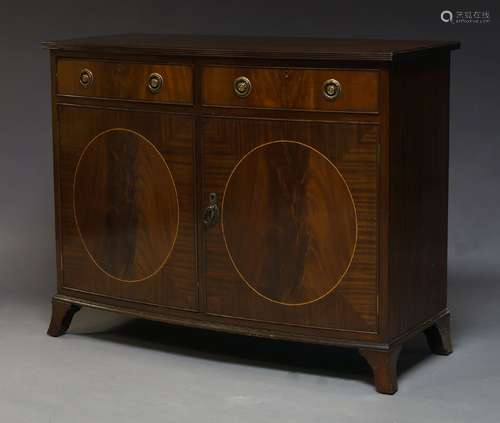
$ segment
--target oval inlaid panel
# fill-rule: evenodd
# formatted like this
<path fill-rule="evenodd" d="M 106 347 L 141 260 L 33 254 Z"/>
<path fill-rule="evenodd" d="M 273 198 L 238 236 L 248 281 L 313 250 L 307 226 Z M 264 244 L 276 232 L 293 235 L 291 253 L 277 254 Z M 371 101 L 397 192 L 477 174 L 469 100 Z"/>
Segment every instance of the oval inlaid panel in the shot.
<path fill-rule="evenodd" d="M 318 300 L 330 293 L 339 284 L 349 267 L 354 253 L 357 235 L 357 221 L 354 203 L 347 184 L 333 163 L 320 152 L 304 144 L 293 141 L 276 141 L 259 146 L 245 155 L 234 168 L 226 184 L 222 205 L 222 230 L 227 249 L 234 266 L 242 279 L 257 293 L 268 300 L 287 305 L 300 305 Z"/>
<path fill-rule="evenodd" d="M 74 181 L 74 211 L 76 223 L 83 243 L 88 253 L 97 266 L 110 277 L 127 282 L 141 281 L 150 277 L 159 271 L 167 261 L 176 239 L 179 220 L 179 208 L 177 194 L 173 178 L 169 168 L 162 155 L 151 142 L 139 134 L 130 130 L 117 128 L 101 133 L 86 146 L 77 165 Z"/>

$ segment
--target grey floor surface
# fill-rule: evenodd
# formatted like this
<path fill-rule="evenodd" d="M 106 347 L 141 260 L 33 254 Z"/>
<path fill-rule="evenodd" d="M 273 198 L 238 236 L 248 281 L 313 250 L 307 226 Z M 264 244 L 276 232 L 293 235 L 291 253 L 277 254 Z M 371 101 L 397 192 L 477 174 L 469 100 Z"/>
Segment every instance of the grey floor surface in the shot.
<path fill-rule="evenodd" d="M 423 335 L 406 344 L 400 359 L 400 390 L 394 397 L 376 394 L 371 383 L 369 369 L 355 351 L 224 335 L 200 330 L 178 328 L 85 309 L 78 313 L 68 334 L 58 339 L 45 336 L 49 318 L 49 291 L 53 287 L 44 281 L 40 289 L 25 290 L 29 283 L 21 281 L 3 292 L 0 301 L 0 423 L 161 422 L 215 422 L 220 423 L 263 422 L 408 422 L 500 422 L 500 364 L 499 309 L 500 289 L 498 277 L 478 272 L 469 273 L 450 271 L 450 307 L 453 313 L 453 334 L 455 351 L 450 357 L 430 356 Z M 39 264 L 33 258 L 33 266 L 18 266 L 15 277 L 33 278 Z"/>

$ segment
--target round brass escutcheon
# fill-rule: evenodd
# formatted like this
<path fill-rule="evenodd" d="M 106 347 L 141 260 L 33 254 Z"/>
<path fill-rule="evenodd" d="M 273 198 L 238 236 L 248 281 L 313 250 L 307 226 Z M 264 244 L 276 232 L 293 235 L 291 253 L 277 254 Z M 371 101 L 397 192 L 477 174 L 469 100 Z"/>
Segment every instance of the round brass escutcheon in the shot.
<path fill-rule="evenodd" d="M 239 76 L 234 80 L 233 87 L 235 94 L 240 97 L 243 98 L 247 97 L 251 92 L 252 88 L 252 86 L 251 82 L 247 77 L 243 76 Z"/>
<path fill-rule="evenodd" d="M 93 84 L 94 78 L 92 71 L 86 68 L 85 68 L 80 71 L 80 74 L 79 81 L 82 87 L 87 88 Z"/>
<path fill-rule="evenodd" d="M 339 97 L 339 96 L 341 92 L 341 86 L 340 82 L 335 79 L 332 79 L 334 78 L 326 80 L 323 84 L 323 93 L 325 97 L 329 100 L 334 100 Z"/>
<path fill-rule="evenodd" d="M 148 79 L 148 87 L 150 91 L 150 92 L 154 94 L 159 92 L 163 85 L 163 76 L 158 73 L 151 73 Z"/>

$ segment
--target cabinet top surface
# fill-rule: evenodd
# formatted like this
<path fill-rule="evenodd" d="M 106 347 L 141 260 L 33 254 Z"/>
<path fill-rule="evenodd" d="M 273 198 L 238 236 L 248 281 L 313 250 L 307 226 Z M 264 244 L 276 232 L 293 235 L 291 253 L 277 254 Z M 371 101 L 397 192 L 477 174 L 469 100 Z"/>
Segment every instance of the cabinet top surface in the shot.
<path fill-rule="evenodd" d="M 287 37 L 258 37 L 170 34 L 122 34 L 42 42 L 44 46 L 53 50 L 80 51 L 99 53 L 118 53 L 212 57 L 290 59 L 333 60 L 356 60 L 389 62 L 407 58 L 432 50 L 452 50 L 460 48 L 460 43 L 453 41 L 432 41 L 398 40 L 311 38 Z"/>

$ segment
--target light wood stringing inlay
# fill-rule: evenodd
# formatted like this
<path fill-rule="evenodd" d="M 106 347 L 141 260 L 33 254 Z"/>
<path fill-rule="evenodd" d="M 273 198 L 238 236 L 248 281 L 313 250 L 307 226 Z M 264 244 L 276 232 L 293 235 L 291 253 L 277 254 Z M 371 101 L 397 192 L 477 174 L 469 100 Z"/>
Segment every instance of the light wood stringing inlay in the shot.
<path fill-rule="evenodd" d="M 164 267 L 174 247 L 179 227 L 179 206 L 177 192 L 172 174 L 168 165 L 162 155 L 150 141 L 137 132 L 122 128 L 113 128 L 100 133 L 89 142 L 82 152 L 76 167 L 73 186 L 73 211 L 78 234 L 87 253 L 96 266 L 109 277 L 122 282 L 140 282 L 152 277 Z"/>
<path fill-rule="evenodd" d="M 260 145 L 243 156 L 232 170 L 225 186 L 222 203 L 221 225 L 225 246 L 235 270 L 250 289 L 267 300 L 284 305 L 303 305 L 317 301 L 329 294 L 339 285 L 350 266 L 356 249 L 357 233 L 356 208 L 348 185 L 334 164 L 318 150 L 297 141 L 279 140 Z M 238 188 L 238 179 L 248 180 L 253 177 L 253 190 L 247 191 Z"/>

